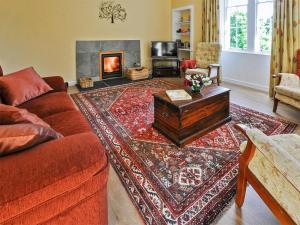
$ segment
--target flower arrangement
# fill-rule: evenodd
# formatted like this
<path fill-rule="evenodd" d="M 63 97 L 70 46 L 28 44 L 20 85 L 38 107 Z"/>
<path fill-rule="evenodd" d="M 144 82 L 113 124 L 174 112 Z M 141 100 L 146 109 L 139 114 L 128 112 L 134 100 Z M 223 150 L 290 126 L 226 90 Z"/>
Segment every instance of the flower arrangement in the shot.
<path fill-rule="evenodd" d="M 184 85 L 191 88 L 192 92 L 200 92 L 203 87 L 206 86 L 211 85 L 212 83 L 212 82 L 208 76 L 200 74 L 195 74 L 191 75 L 186 75 L 185 78 Z"/>

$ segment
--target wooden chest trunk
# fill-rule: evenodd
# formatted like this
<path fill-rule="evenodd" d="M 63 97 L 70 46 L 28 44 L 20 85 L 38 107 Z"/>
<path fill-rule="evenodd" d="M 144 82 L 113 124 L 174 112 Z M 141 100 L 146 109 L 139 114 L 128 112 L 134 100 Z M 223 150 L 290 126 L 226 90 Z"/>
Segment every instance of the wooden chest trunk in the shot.
<path fill-rule="evenodd" d="M 165 92 L 154 94 L 154 122 L 153 126 L 174 142 L 179 146 L 182 146 L 192 141 L 231 120 L 230 113 L 230 90 L 222 87 L 214 86 L 204 87 L 201 93 L 193 94 L 192 96 L 192 100 L 182 101 L 176 101 L 172 102 L 168 97 Z"/>

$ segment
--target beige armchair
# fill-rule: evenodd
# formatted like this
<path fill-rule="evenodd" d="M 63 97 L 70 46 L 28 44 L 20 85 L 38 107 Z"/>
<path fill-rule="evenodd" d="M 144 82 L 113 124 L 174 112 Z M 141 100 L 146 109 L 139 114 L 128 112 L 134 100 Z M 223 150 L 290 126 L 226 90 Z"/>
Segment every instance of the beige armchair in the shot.
<path fill-rule="evenodd" d="M 288 104 L 297 108 L 300 109 L 300 81 L 299 76 L 298 76 L 294 74 L 282 73 L 277 74 L 279 75 L 272 75 L 275 80 L 276 84 L 274 90 L 274 101 L 273 112 L 277 112 L 278 103 L 281 102 Z"/>
<path fill-rule="evenodd" d="M 211 80 L 216 81 L 219 86 L 220 82 L 220 72 L 221 72 L 219 63 L 221 47 L 220 43 L 201 42 L 197 44 L 196 55 L 196 68 L 189 68 L 184 72 L 187 74 L 203 74 L 208 76 Z"/>
<path fill-rule="evenodd" d="M 295 134 L 290 134 L 267 136 L 257 129 L 251 129 L 241 125 L 236 125 L 236 128 L 243 132 L 248 139 L 248 142 L 244 142 L 241 146 L 241 153 L 239 164 L 238 185 L 237 190 L 236 203 L 240 208 L 243 204 L 246 190 L 246 184 L 249 183 L 256 191 L 278 219 L 281 224 L 300 224 L 300 136 Z"/>

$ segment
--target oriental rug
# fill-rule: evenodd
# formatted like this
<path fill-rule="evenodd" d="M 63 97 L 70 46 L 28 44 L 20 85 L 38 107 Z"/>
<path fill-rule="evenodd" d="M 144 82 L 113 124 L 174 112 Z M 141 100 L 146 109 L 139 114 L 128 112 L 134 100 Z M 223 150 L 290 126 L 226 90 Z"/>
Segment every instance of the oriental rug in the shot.
<path fill-rule="evenodd" d="M 153 93 L 159 92 L 176 87 L 171 83 L 157 79 L 100 89 L 73 95 L 72 97 L 91 125 L 106 149 L 111 163 L 128 193 L 133 203 L 139 212 L 145 224 L 158 225 L 210 224 L 225 207 L 235 195 L 238 169 L 239 145 L 246 140 L 244 136 L 232 126 L 236 123 L 242 123 L 249 126 L 258 128 L 268 135 L 290 133 L 296 128 L 295 124 L 249 109 L 231 103 L 231 111 L 232 121 L 196 140 L 183 148 L 179 148 L 152 127 L 154 119 Z"/>

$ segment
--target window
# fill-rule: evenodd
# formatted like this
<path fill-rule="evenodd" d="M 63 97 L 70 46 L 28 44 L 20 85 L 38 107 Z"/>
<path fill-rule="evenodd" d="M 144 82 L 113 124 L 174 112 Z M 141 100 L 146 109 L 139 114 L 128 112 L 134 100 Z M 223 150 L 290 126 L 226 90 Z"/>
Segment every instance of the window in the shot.
<path fill-rule="evenodd" d="M 229 43 L 228 44 L 230 48 L 237 49 L 247 49 L 247 7 L 248 3 L 247 0 L 230 0 L 228 1 L 227 10 L 228 22 L 229 28 L 228 39 Z"/>
<path fill-rule="evenodd" d="M 256 5 L 257 16 L 256 17 L 256 51 L 263 52 L 270 52 L 271 50 L 272 32 L 273 12 L 273 1 L 271 0 L 257 0 Z"/>
<path fill-rule="evenodd" d="M 273 10 L 273 0 L 225 0 L 225 25 L 224 34 L 225 36 L 224 41 L 225 41 L 224 45 L 226 49 L 241 50 L 245 50 L 255 52 L 260 52 L 267 53 L 271 51 L 272 30 Z"/>

